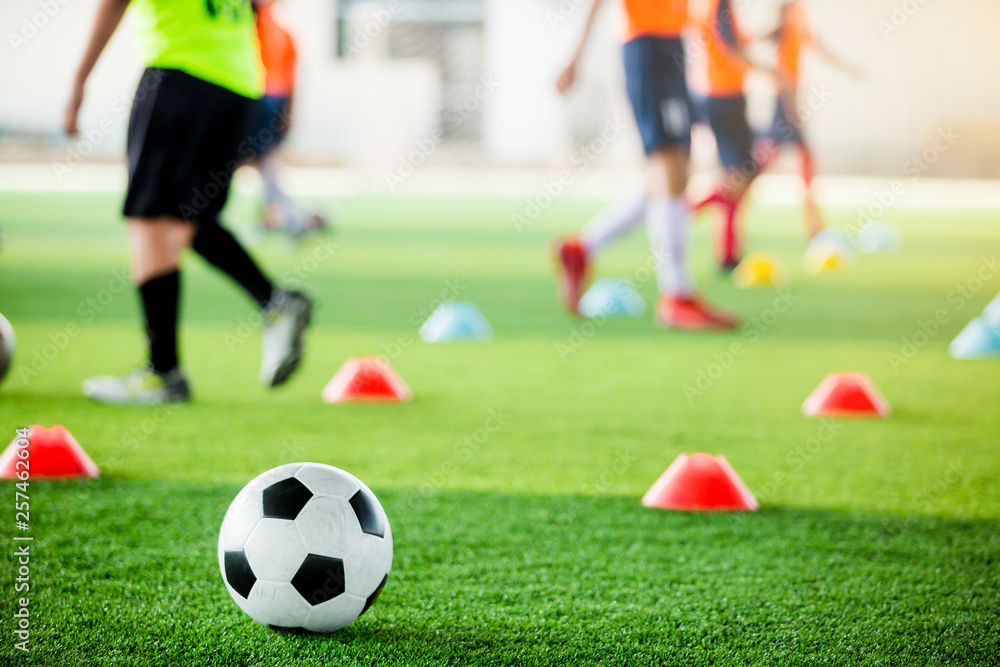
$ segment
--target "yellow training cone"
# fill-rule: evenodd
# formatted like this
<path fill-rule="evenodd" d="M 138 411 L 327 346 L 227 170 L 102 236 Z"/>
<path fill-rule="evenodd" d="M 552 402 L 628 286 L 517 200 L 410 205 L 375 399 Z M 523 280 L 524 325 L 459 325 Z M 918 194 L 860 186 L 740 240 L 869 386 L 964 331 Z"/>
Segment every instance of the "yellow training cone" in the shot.
<path fill-rule="evenodd" d="M 732 278 L 735 285 L 741 288 L 772 287 L 781 287 L 787 283 L 787 272 L 780 260 L 770 254 L 762 253 L 753 253 L 745 257 L 733 272 Z"/>
<path fill-rule="evenodd" d="M 824 244 L 812 244 L 803 257 L 803 267 L 810 273 L 816 274 L 839 271 L 843 270 L 851 259 L 837 249 Z"/>

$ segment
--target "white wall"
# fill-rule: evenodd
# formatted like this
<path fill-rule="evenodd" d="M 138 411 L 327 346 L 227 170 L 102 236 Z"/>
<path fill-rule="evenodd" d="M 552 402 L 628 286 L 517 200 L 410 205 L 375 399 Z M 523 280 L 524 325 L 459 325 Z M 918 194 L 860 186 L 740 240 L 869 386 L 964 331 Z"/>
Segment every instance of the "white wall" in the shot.
<path fill-rule="evenodd" d="M 810 131 L 822 169 L 826 172 L 899 174 L 909 157 L 927 148 L 939 130 L 951 127 L 960 138 L 931 169 L 931 175 L 1000 175 L 1000 91 L 994 70 L 1000 59 L 1000 2 L 988 0 L 810 0 L 821 36 L 832 48 L 866 68 L 868 80 L 859 84 L 819 62 L 809 62 L 805 87 L 821 86 L 832 95 L 811 118 Z M 629 127 L 600 156 L 601 166 L 626 166 L 640 163 L 638 142 L 624 95 L 613 0 L 609 1 L 584 63 L 579 88 L 565 101 L 554 92 L 553 82 L 578 37 L 590 0 L 486 0 L 486 73 L 502 83 L 497 91 L 484 100 L 483 161 L 506 164 L 565 164 L 585 139 L 598 134 L 608 119 L 624 120 Z M 300 159 L 364 166 L 376 174 L 395 164 L 435 131 L 442 86 L 435 68 L 423 60 L 385 61 L 376 42 L 353 62 L 334 59 L 335 0 L 282 0 L 282 7 L 298 37 L 301 55 L 298 115 L 288 149 Z M 96 7 L 96 0 L 1 0 L 0 5 L 0 125 L 10 136 L 48 134 L 56 151 L 69 151 L 58 135 L 63 104 Z M 141 70 L 131 26 L 126 25 L 115 37 L 92 78 L 81 121 L 97 145 L 94 154 L 120 156 L 127 122 L 127 104 Z M 760 32 L 772 24 L 780 0 L 733 0 L 749 29 Z M 752 85 L 754 118 L 764 122 L 771 112 L 770 84 L 758 80 Z M 93 134 L 103 120 L 108 132 Z M 372 7 L 388 6 L 389 0 L 376 0 Z"/>
<path fill-rule="evenodd" d="M 306 160 L 346 162 L 379 170 L 413 148 L 415 140 L 434 134 L 440 102 L 439 74 L 430 64 L 420 61 L 388 61 L 377 58 L 377 43 L 365 49 L 358 59 L 348 62 L 335 60 L 335 3 L 330 0 L 282 0 L 281 9 L 296 34 L 300 53 L 297 110 L 289 147 L 291 152 Z M 142 70 L 138 45 L 128 16 L 99 62 L 89 82 L 80 120 L 82 137 L 65 145 L 59 134 L 63 109 L 77 62 L 85 46 L 96 7 L 95 0 L 1 0 L 0 5 L 0 33 L 5 37 L 0 49 L 0 92 L 0 127 L 15 135 L 31 134 L 50 138 L 58 153 L 84 149 L 90 157 L 117 157 L 123 153 L 130 101 Z M 52 4 L 49 17 L 39 7 L 39 2 Z M 367 17 L 361 15 L 359 29 L 365 27 Z M 18 42 L 23 31 L 25 43 Z"/>
<path fill-rule="evenodd" d="M 0 33 L 3 37 L 0 53 L 0 110 L 0 126 L 12 132 L 47 133 L 58 136 L 63 111 L 78 60 L 83 51 L 97 3 L 87 0 L 3 0 L 0 4 Z M 123 151 L 130 104 L 141 70 L 136 43 L 128 19 L 125 25 L 113 38 L 105 55 L 98 64 L 88 85 L 86 102 L 80 117 L 81 129 L 89 131 L 97 154 L 114 154 Z M 93 135 L 102 122 L 108 131 Z"/>

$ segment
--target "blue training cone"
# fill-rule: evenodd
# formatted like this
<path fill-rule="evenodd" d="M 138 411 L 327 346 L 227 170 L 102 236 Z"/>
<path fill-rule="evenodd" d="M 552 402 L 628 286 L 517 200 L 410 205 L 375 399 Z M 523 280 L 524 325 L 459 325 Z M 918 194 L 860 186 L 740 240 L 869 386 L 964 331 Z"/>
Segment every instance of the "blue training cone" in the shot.
<path fill-rule="evenodd" d="M 988 326 L 1000 332 L 1000 294 L 998 294 L 996 298 L 987 306 L 983 312 L 982 318 L 984 319 Z"/>
<path fill-rule="evenodd" d="M 579 306 L 580 313 L 586 317 L 640 317 L 646 313 L 646 305 L 644 300 L 630 283 L 623 279 L 604 278 L 596 281 L 581 299 Z"/>
<path fill-rule="evenodd" d="M 850 239 L 844 231 L 839 228 L 826 228 L 817 235 L 810 243 L 810 248 L 824 248 L 836 251 L 841 256 L 846 260 L 853 261 L 855 254 L 853 245 Z"/>
<path fill-rule="evenodd" d="M 856 241 L 859 251 L 864 254 L 895 253 L 900 251 L 901 244 L 898 232 L 885 222 L 877 221 L 871 223 L 858 234 Z"/>
<path fill-rule="evenodd" d="M 949 352 L 955 359 L 979 359 L 1000 358 L 1000 332 L 990 327 L 983 318 L 975 318 L 969 324 L 955 339 L 949 346 Z"/>
<path fill-rule="evenodd" d="M 462 341 L 489 341 L 493 336 L 493 328 L 474 304 L 466 302 L 453 302 L 441 304 L 420 328 L 420 337 L 427 343 L 438 343 Z"/>

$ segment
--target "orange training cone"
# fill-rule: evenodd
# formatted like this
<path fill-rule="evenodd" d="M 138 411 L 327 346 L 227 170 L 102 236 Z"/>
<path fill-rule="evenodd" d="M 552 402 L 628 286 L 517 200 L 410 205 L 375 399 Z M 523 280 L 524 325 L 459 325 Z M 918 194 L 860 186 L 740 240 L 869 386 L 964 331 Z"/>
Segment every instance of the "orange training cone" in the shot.
<path fill-rule="evenodd" d="M 723 457 L 702 453 L 696 453 L 691 455 L 681 454 L 667 469 L 642 498 L 642 503 L 645 507 L 685 511 L 752 511 L 759 508 L 759 504 L 753 494 Z"/>
<path fill-rule="evenodd" d="M 802 407 L 803 414 L 812 417 L 872 417 L 876 418 L 887 417 L 891 410 L 888 403 L 865 374 L 856 372 L 849 373 L 832 373 L 826 377 L 816 390 L 807 398 Z"/>
<path fill-rule="evenodd" d="M 378 357 L 359 357 L 348 360 L 325 387 L 322 393 L 323 400 L 329 403 L 362 402 L 405 402 L 411 399 L 412 393 L 409 388 L 392 368 L 388 362 Z"/>
<path fill-rule="evenodd" d="M 62 425 L 56 425 L 51 428 L 33 425 L 28 429 L 27 446 L 23 445 L 25 439 L 20 437 L 11 442 L 0 456 L 0 479 L 20 479 L 17 474 L 27 471 L 30 479 L 51 478 L 96 478 L 100 474 L 97 466 L 71 434 Z M 24 457 L 18 455 L 24 449 L 29 453 Z"/>

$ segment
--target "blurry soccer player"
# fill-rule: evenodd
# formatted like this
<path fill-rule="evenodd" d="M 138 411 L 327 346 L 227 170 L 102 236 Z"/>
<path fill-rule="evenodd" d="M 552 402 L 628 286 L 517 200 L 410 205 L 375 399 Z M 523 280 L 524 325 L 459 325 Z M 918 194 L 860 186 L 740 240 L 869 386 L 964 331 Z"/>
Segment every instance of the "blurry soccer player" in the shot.
<path fill-rule="evenodd" d="M 234 170 L 243 160 L 256 105 L 262 91 L 262 76 L 250 0 L 105 0 L 101 0 L 92 33 L 78 70 L 63 119 L 67 134 L 77 134 L 77 116 L 83 100 L 86 80 L 131 3 L 147 62 L 132 107 L 127 140 L 129 181 L 123 209 L 130 233 L 133 276 L 141 298 L 149 347 L 149 363 L 126 376 L 93 378 L 83 383 L 86 396 L 105 403 L 154 404 L 189 400 L 191 391 L 179 364 L 177 340 L 181 251 L 188 246 L 239 284 L 263 312 L 263 355 L 260 377 L 263 384 L 274 387 L 285 382 L 300 363 L 303 332 L 309 322 L 312 304 L 304 294 L 278 289 L 219 221 Z"/>
<path fill-rule="evenodd" d="M 798 111 L 798 88 L 801 78 L 802 59 L 809 50 L 814 50 L 829 63 L 859 79 L 863 75 L 857 68 L 836 56 L 815 36 L 807 11 L 800 1 L 785 2 L 781 7 L 779 23 L 776 29 L 764 38 L 777 44 L 777 65 L 781 81 L 772 125 L 766 136 L 759 141 L 756 151 L 762 161 L 762 168 L 766 168 L 776 159 L 782 146 L 793 145 L 798 148 L 801 159 L 801 173 L 805 186 L 805 198 L 804 202 L 808 237 L 812 239 L 824 229 L 823 218 L 815 199 L 812 187 L 814 172 L 813 155 L 804 135 Z"/>
<path fill-rule="evenodd" d="M 325 220 L 317 213 L 304 214 L 281 190 L 278 181 L 279 166 L 278 149 L 285 138 L 291 123 L 297 56 L 293 37 L 281 23 L 275 12 L 276 0 L 254 0 L 253 5 L 256 15 L 257 32 L 265 78 L 264 83 L 264 94 L 260 100 L 253 133 L 254 139 L 255 157 L 252 163 L 260 173 L 265 187 L 265 193 L 261 218 L 263 226 L 269 230 L 282 230 L 298 238 L 307 232 L 325 227 Z"/>
<path fill-rule="evenodd" d="M 559 240 L 556 247 L 561 293 L 567 310 L 577 314 L 579 299 L 588 277 L 590 260 L 612 240 L 645 219 L 650 242 L 656 263 L 658 284 L 661 296 L 656 309 L 656 319 L 662 326 L 683 329 L 730 329 L 736 326 L 737 318 L 706 306 L 697 296 L 686 258 L 689 237 L 690 211 L 685 195 L 688 180 L 692 109 L 686 78 L 682 34 L 688 19 L 687 0 L 622 0 L 628 23 L 623 52 L 627 89 L 648 161 L 648 182 L 643 192 L 621 198 L 587 224 L 580 235 Z M 580 56 L 595 21 L 602 0 L 594 0 L 579 47 L 574 57 L 557 81 L 557 88 L 564 93 L 573 85 Z"/>
<path fill-rule="evenodd" d="M 696 27 L 696 42 L 692 50 L 697 64 L 692 82 L 699 94 L 695 96 L 696 117 L 708 125 L 715 137 L 720 161 L 724 169 L 724 173 L 714 192 L 706 199 L 697 205 L 696 209 L 716 204 L 723 209 L 723 216 L 718 227 L 717 246 L 718 261 L 723 269 L 730 270 L 739 263 L 741 247 L 737 225 L 737 214 L 744 197 L 759 171 L 753 152 L 753 136 L 746 114 L 747 105 L 744 90 L 746 74 L 752 69 L 762 69 L 751 62 L 745 51 L 748 41 L 739 28 L 730 0 L 703 0 L 697 4 L 693 23 Z"/>

